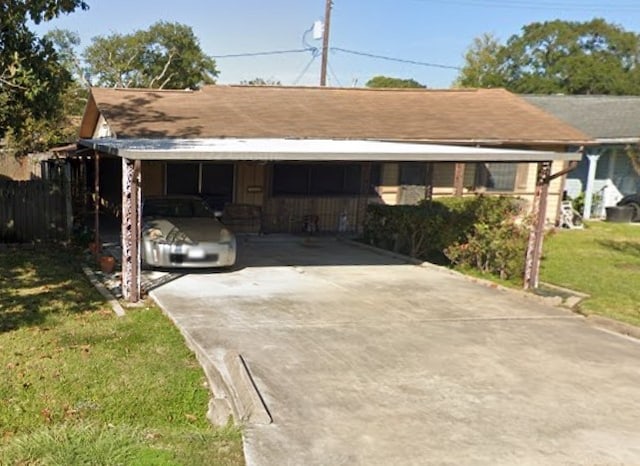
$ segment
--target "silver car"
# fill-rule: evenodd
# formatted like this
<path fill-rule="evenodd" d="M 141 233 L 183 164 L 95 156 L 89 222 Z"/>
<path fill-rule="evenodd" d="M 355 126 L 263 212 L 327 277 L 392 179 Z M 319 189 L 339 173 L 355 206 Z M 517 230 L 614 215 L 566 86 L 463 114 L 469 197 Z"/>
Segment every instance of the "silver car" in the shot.
<path fill-rule="evenodd" d="M 185 268 L 230 267 L 236 262 L 236 240 L 233 232 L 221 223 L 203 200 L 196 196 L 166 196 L 145 198 L 143 209 L 142 251 L 141 251 L 143 265 L 149 267 Z"/>

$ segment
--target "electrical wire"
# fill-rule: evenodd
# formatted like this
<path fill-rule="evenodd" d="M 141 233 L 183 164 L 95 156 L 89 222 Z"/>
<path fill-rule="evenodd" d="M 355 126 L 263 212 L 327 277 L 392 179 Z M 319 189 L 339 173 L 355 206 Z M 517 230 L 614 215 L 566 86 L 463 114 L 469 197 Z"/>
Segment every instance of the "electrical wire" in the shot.
<path fill-rule="evenodd" d="M 330 74 L 334 81 L 337 86 L 338 87 L 342 87 L 342 85 L 336 74 L 333 69 L 329 60 L 327 63 L 327 64 L 329 71 Z"/>
<path fill-rule="evenodd" d="M 313 51 L 312 49 L 306 48 L 302 49 L 280 50 L 273 51 L 253 52 L 232 54 L 220 55 L 212 55 L 212 58 L 218 59 L 231 58 L 239 58 L 246 57 L 263 56 L 283 54 L 298 53 Z"/>
<path fill-rule="evenodd" d="M 293 86 L 297 85 L 300 80 L 306 73 L 309 69 L 312 64 L 316 59 L 318 55 L 314 53 L 311 59 L 303 69 L 296 79 L 293 82 Z"/>
<path fill-rule="evenodd" d="M 336 47 L 330 47 L 330 50 L 344 53 L 378 59 L 397 62 L 411 64 L 420 66 L 431 67 L 446 69 L 461 70 L 461 67 L 419 61 L 392 57 L 363 52 Z"/>
<path fill-rule="evenodd" d="M 547 1 L 537 1 L 537 2 L 513 0 L 509 1 L 491 0 L 412 0 L 422 3 L 436 3 L 449 5 L 479 7 L 491 7 L 511 9 L 551 10 L 608 11 L 640 11 L 640 4 L 629 3 L 616 5 L 615 4 L 583 3 L 567 3 Z"/>

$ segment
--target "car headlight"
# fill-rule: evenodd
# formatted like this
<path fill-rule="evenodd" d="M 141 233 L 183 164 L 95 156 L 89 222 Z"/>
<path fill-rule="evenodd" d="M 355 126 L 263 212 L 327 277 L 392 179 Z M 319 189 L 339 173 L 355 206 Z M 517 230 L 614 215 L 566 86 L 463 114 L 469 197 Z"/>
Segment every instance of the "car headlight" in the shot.
<path fill-rule="evenodd" d="M 222 228 L 220 231 L 220 242 L 231 242 L 233 237 L 231 231 L 226 228 Z"/>
<path fill-rule="evenodd" d="M 148 237 L 152 240 L 156 241 L 157 240 L 163 239 L 164 236 L 161 230 L 157 228 L 150 228 L 145 232 L 147 237 Z"/>

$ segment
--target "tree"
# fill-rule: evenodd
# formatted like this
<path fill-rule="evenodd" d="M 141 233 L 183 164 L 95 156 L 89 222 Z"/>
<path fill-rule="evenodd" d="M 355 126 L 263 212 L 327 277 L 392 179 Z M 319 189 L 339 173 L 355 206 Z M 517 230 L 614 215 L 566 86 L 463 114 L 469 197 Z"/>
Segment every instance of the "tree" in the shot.
<path fill-rule="evenodd" d="M 116 34 L 94 37 L 92 43 L 85 51 L 83 56 L 88 66 L 88 71 L 94 84 L 111 87 L 164 88 L 173 89 L 196 88 L 204 84 L 213 84 L 218 73 L 214 60 L 203 52 L 191 28 L 185 25 L 161 21 L 154 24 L 147 30 L 140 30 L 130 34 Z"/>
<path fill-rule="evenodd" d="M 242 85 L 255 86 L 281 86 L 281 82 L 279 80 L 275 80 L 270 78 L 266 79 L 258 77 L 251 80 L 243 80 L 239 83 Z"/>
<path fill-rule="evenodd" d="M 418 82 L 413 79 L 404 79 L 400 78 L 390 77 L 380 75 L 374 77 L 367 81 L 365 85 L 370 88 L 426 88 L 426 86 Z"/>
<path fill-rule="evenodd" d="M 32 149 L 42 148 L 50 143 L 41 132 L 47 122 L 58 118 L 61 114 L 61 97 L 70 81 L 71 77 L 64 67 L 59 63 L 57 54 L 51 42 L 45 38 L 40 39 L 27 27 L 28 20 L 38 24 L 52 19 L 62 14 L 70 13 L 78 9 L 87 9 L 88 5 L 82 0 L 3 0 L 0 4 L 0 138 L 7 138 L 7 142 L 16 153 L 22 153 Z"/>
<path fill-rule="evenodd" d="M 482 36 L 475 38 L 472 44 L 468 49 L 465 55 L 465 64 L 458 78 L 454 84 L 457 87 L 471 87 L 484 88 L 505 87 L 504 79 L 500 71 L 500 66 L 498 57 L 503 47 L 495 36 L 491 34 L 483 34 Z"/>
<path fill-rule="evenodd" d="M 516 93 L 613 94 L 640 94 L 640 71 L 638 64 L 640 45 L 640 36 L 600 19 L 594 19 L 588 22 L 556 21 L 533 23 L 523 27 L 521 35 L 513 35 L 504 46 L 477 38 L 466 57 L 466 63 L 458 79 L 459 83 L 467 86 L 486 87 L 498 84 Z"/>

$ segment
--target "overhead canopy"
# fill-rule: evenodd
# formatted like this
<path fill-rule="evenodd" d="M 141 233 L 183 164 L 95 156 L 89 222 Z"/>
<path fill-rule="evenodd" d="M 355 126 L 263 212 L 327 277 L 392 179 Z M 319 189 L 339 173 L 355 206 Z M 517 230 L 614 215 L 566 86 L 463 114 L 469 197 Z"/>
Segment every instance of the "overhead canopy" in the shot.
<path fill-rule="evenodd" d="M 537 162 L 557 160 L 573 161 L 582 158 L 580 153 L 482 148 L 444 145 L 389 142 L 365 140 L 295 139 L 249 139 L 227 138 L 193 139 L 126 139 L 103 138 L 99 139 L 80 139 L 79 144 L 103 153 L 134 160 L 259 161 L 328 161 L 378 162 L 393 161 L 454 162 Z"/>

